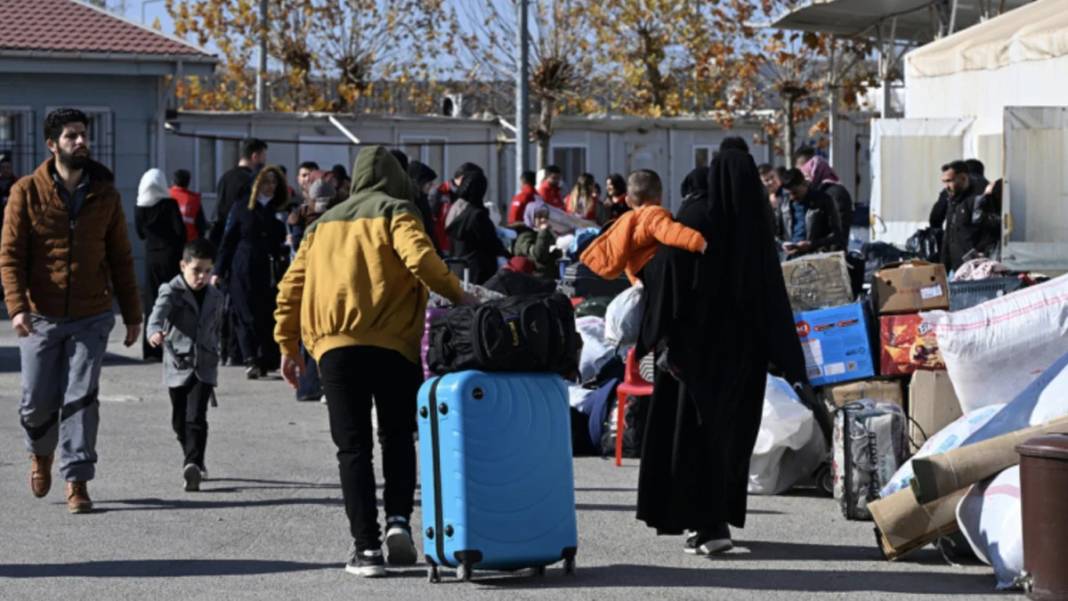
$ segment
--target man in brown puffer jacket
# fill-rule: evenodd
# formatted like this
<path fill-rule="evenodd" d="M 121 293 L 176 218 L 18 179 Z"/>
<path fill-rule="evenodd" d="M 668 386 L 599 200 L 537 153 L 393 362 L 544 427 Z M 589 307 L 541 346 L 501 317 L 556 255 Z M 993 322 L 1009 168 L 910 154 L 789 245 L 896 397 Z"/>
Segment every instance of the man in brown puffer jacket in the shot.
<path fill-rule="evenodd" d="M 142 312 L 122 204 L 109 169 L 90 159 L 86 115 L 75 109 L 59 109 L 46 116 L 44 130 L 47 145 L 53 156 L 13 186 L 5 211 L 0 249 L 0 269 L 7 308 L 19 340 L 22 370 L 22 395 L 20 414 L 31 459 L 30 487 L 35 496 L 44 497 L 50 489 L 53 455 L 62 438 L 60 473 L 67 482 L 66 494 L 69 511 L 77 514 L 92 510 L 86 484 L 95 475 L 99 377 L 109 334 L 114 325 L 113 302 L 117 298 L 126 328 L 126 347 L 139 340 Z"/>

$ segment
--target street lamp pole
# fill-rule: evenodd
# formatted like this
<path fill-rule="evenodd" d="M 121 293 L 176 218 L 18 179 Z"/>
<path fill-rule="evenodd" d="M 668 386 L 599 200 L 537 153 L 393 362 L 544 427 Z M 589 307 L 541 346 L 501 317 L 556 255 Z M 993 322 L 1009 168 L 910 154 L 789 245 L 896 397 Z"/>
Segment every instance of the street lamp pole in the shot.
<path fill-rule="evenodd" d="M 268 16 L 268 0 L 260 0 L 260 18 L 258 66 L 256 74 L 255 107 L 257 111 L 265 111 L 267 103 L 266 87 L 267 65 L 267 38 Z"/>
<path fill-rule="evenodd" d="M 516 97 L 516 189 L 520 189 L 522 173 L 527 170 L 529 161 L 528 155 L 529 141 L 529 41 L 528 18 L 528 0 L 516 0 L 517 16 L 517 52 Z"/>

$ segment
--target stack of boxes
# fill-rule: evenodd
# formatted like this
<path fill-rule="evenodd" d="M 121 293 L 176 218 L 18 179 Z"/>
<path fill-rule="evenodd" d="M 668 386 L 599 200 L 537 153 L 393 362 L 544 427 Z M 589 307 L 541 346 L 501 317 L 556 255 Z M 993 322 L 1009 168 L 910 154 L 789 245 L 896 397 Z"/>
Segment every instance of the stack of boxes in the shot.
<path fill-rule="evenodd" d="M 911 262 L 886 267 L 875 275 L 872 291 L 872 303 L 853 302 L 844 252 L 809 255 L 783 264 L 783 272 L 806 362 L 810 384 L 824 388 L 826 399 L 837 407 L 865 398 L 896 404 L 910 416 L 910 438 L 916 447 L 962 414 L 941 357 L 934 334 L 924 324 L 919 312 L 949 308 L 949 290 L 944 266 L 921 262 Z"/>
<path fill-rule="evenodd" d="M 869 378 L 875 375 L 875 367 L 868 330 L 868 322 L 863 304 L 854 302 L 844 252 L 809 255 L 783 264 L 783 274 L 791 304 L 795 314 L 795 323 L 805 356 L 809 380 L 813 386 L 825 386 L 837 383 Z"/>
<path fill-rule="evenodd" d="M 910 377 L 907 411 L 910 418 L 910 436 L 914 450 L 928 438 L 958 418 L 962 413 L 940 353 L 934 331 L 925 324 L 919 314 L 923 311 L 946 310 L 950 309 L 950 290 L 944 265 L 913 261 L 882 269 L 876 273 L 873 282 L 873 303 L 880 320 L 880 374 L 889 377 Z"/>

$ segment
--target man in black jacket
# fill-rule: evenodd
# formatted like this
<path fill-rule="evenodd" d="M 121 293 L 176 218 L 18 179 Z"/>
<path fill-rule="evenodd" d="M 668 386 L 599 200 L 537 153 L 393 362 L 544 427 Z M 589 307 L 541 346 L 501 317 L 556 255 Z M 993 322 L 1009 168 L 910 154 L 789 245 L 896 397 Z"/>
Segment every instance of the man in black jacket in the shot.
<path fill-rule="evenodd" d="M 267 142 L 256 138 L 250 138 L 243 141 L 238 165 L 223 174 L 218 183 L 216 189 L 217 197 L 215 215 L 208 237 L 211 242 L 218 248 L 222 241 L 227 219 L 235 201 L 247 201 L 255 175 L 266 162 L 267 156 Z"/>
<path fill-rule="evenodd" d="M 977 181 L 964 161 L 955 161 L 943 167 L 942 180 L 948 192 L 946 211 L 944 237 L 942 247 L 942 261 L 948 271 L 956 271 L 965 261 L 965 256 L 974 251 L 984 251 L 990 240 L 996 241 L 999 230 L 1000 203 L 989 202 L 982 188 L 978 188 Z"/>
<path fill-rule="evenodd" d="M 791 169 L 786 172 L 786 180 L 783 184 L 788 196 L 788 202 L 780 204 L 777 214 L 776 225 L 777 237 L 782 243 L 788 259 L 810 253 L 840 250 L 842 226 L 837 208 L 832 199 L 809 184 L 800 170 Z"/>

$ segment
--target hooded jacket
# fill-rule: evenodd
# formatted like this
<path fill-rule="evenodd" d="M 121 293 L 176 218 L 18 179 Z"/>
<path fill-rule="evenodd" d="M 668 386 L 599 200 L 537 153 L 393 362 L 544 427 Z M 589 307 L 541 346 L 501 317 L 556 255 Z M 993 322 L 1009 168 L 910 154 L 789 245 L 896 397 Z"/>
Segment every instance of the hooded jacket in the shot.
<path fill-rule="evenodd" d="M 642 206 L 621 216 L 611 227 L 589 245 L 580 257 L 581 262 L 604 279 L 617 279 L 624 271 L 632 284 L 638 283 L 638 273 L 653 258 L 661 244 L 693 252 L 700 252 L 706 247 L 706 242 L 700 233 L 675 221 L 669 210 L 659 205 L 650 204 Z"/>
<path fill-rule="evenodd" d="M 71 215 L 53 180 L 53 159 L 47 159 L 29 176 L 22 178 L 13 186 L 6 206 L 0 255 L 0 269 L 8 312 L 11 317 L 26 311 L 49 317 L 78 319 L 110 312 L 117 296 L 125 324 L 142 323 L 142 308 L 121 198 L 114 186 L 112 173 L 100 163 L 90 162 L 84 171 L 90 184 L 85 200 L 75 215 Z"/>
<path fill-rule="evenodd" d="M 457 303 L 463 295 L 460 283 L 436 253 L 412 198 L 411 181 L 396 159 L 382 146 L 361 149 L 354 165 L 350 198 L 324 213 L 307 231 L 294 260 L 280 284 L 275 315 L 275 339 L 285 356 L 298 357 L 300 340 L 317 360 L 332 349 L 361 345 L 395 350 L 417 364 L 424 326 L 428 288 Z"/>

